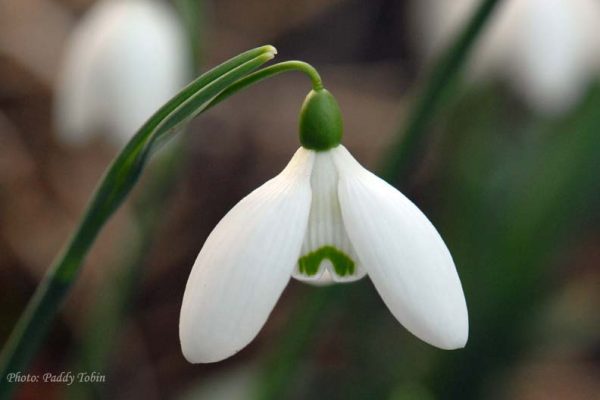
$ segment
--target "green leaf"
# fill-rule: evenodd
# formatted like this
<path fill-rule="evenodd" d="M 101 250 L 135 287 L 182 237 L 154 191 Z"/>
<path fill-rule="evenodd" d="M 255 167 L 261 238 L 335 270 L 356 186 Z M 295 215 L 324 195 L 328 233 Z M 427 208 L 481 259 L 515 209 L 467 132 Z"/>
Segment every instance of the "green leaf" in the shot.
<path fill-rule="evenodd" d="M 264 46 L 243 53 L 207 72 L 191 83 L 162 107 L 145 123 L 108 168 L 95 192 L 79 226 L 70 240 L 49 269 L 47 274 L 36 290 L 3 349 L 0 359 L 0 399 L 8 398 L 15 384 L 7 381 L 6 377 L 10 372 L 23 371 L 37 350 L 42 339 L 45 335 L 49 324 L 53 319 L 68 293 L 80 270 L 83 262 L 97 235 L 109 218 L 124 200 L 137 181 L 149 157 L 169 134 L 206 109 L 206 105 L 221 92 L 274 57 L 275 49 L 271 46 Z"/>

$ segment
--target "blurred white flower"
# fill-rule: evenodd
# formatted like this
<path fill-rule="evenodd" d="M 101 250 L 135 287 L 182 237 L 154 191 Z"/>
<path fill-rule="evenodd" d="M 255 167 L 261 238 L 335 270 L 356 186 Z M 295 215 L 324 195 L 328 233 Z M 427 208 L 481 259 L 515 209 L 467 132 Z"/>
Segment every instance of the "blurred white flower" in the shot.
<path fill-rule="evenodd" d="M 474 80 L 499 76 L 507 80 L 532 108 L 544 113 L 555 114 L 567 111 L 578 102 L 593 79 L 597 78 L 600 72 L 600 0 L 508 0 L 500 2 L 482 36 L 478 39 L 470 66 L 469 77 Z M 479 4 L 481 0 L 417 0 L 415 4 L 417 31 L 416 42 L 428 60 L 436 56 L 453 38 Z"/>
<path fill-rule="evenodd" d="M 247 345 L 259 332 L 291 277 L 308 282 L 323 280 L 346 282 L 358 280 L 368 274 L 390 311 L 409 331 L 430 344 L 445 349 L 453 349 L 465 346 L 468 334 L 468 314 L 462 288 L 451 255 L 439 234 L 423 213 L 396 189 L 361 166 L 341 144 L 326 151 L 317 151 L 300 148 L 283 171 L 239 202 L 220 222 L 209 236 L 197 258 L 187 283 L 180 316 L 180 340 L 184 356 L 192 363 L 219 361 L 233 355 Z"/>
<path fill-rule="evenodd" d="M 70 145 L 86 143 L 96 133 L 101 132 L 109 134 L 108 140 L 119 147 L 128 141 L 149 116 L 185 85 L 190 73 L 190 57 L 184 31 L 174 10 L 159 0 L 101 0 L 84 16 L 73 32 L 67 47 L 63 65 L 56 89 L 55 116 L 59 137 Z"/>

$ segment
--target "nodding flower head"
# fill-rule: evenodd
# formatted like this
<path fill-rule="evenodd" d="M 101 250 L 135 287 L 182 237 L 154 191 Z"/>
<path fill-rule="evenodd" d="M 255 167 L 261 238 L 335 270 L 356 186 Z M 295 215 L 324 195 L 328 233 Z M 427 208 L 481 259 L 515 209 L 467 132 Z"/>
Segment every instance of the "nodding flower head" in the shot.
<path fill-rule="evenodd" d="M 319 89 L 308 94 L 300 115 L 300 139 L 302 144 L 283 171 L 245 197 L 222 219 L 209 236 L 196 259 L 185 290 L 180 317 L 180 339 L 184 356 L 192 363 L 215 362 L 231 356 L 243 348 L 258 334 L 290 279 L 316 283 L 342 283 L 356 281 L 368 275 L 391 312 L 410 332 L 432 345 L 445 349 L 463 348 L 468 338 L 468 315 L 461 284 L 451 256 L 441 237 L 426 216 L 408 199 L 396 189 L 360 165 L 340 142 L 342 131 L 341 119 L 337 103 L 329 92 Z"/>
<path fill-rule="evenodd" d="M 598 21 L 600 14 L 600 3 L 596 0 L 520 0 L 502 2 L 498 5 L 489 24 L 479 39 L 470 64 L 471 78 L 478 80 L 497 76 L 507 81 L 532 109 L 547 114 L 561 114 L 571 110 L 585 94 L 589 84 L 594 81 L 600 72 L 600 31 Z M 419 21 L 415 38 L 419 38 L 416 46 L 423 48 L 426 58 L 433 60 L 451 38 L 455 36 L 481 2 L 477 0 L 419 0 L 413 2 L 415 7 L 415 19 Z"/>
<path fill-rule="evenodd" d="M 106 133 L 108 141 L 117 146 L 123 146 L 154 111 L 182 88 L 190 75 L 189 65 L 191 60 L 185 35 L 175 11 L 161 1 L 147 0 L 103 0 L 96 3 L 75 28 L 68 43 L 56 90 L 55 113 L 57 133 L 62 141 L 70 145 L 86 144 L 96 132 Z"/>

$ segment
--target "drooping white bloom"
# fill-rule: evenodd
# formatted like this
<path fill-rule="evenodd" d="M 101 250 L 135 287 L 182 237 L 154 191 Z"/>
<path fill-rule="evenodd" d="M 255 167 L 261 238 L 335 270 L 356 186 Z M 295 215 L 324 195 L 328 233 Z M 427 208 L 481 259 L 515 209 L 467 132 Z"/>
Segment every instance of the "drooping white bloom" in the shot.
<path fill-rule="evenodd" d="M 75 29 L 67 46 L 65 57 L 56 89 L 55 116 L 58 136 L 68 144 L 83 144 L 95 133 L 100 131 L 108 133 L 110 141 L 119 146 L 127 142 L 151 114 L 183 87 L 188 79 L 190 58 L 184 32 L 174 11 L 163 2 L 156 0 L 101 0 L 87 13 Z"/>
<path fill-rule="evenodd" d="M 420 210 L 396 189 L 361 166 L 341 144 L 326 151 L 317 151 L 300 148 L 283 171 L 239 202 L 220 222 L 207 239 L 196 260 L 186 287 L 180 317 L 180 337 L 183 353 L 190 362 L 215 362 L 229 357 L 247 345 L 259 332 L 291 277 L 304 281 L 328 280 L 338 282 L 354 281 L 368 275 L 393 315 L 411 332 L 426 342 L 444 349 L 463 348 L 468 338 L 468 314 L 462 288 L 451 255 L 435 228 Z"/>
<path fill-rule="evenodd" d="M 600 2 L 596 0 L 513 0 L 500 3 L 477 43 L 470 67 L 470 77 L 476 80 L 496 75 L 506 79 L 517 92 L 536 110 L 551 114 L 561 113 L 569 110 L 581 97 L 591 80 L 597 79 L 600 73 Z M 419 34 L 415 37 L 417 45 L 424 50 L 425 58 L 432 58 L 451 41 L 479 4 L 480 0 L 418 0 L 415 4 Z"/>

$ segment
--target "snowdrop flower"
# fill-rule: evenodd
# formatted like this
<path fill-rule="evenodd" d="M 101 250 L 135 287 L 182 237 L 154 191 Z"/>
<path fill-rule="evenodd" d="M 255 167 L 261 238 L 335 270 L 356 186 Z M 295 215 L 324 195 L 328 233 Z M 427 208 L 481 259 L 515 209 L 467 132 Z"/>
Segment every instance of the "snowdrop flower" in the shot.
<path fill-rule="evenodd" d="M 306 282 L 352 282 L 368 275 L 392 313 L 409 331 L 430 344 L 445 349 L 464 347 L 468 334 L 468 315 L 463 292 L 451 255 L 437 231 L 422 212 L 396 189 L 361 166 L 341 143 L 342 124 L 337 102 L 325 89 L 309 92 L 300 116 L 300 140 L 302 144 L 283 171 L 241 200 L 219 223 L 208 237 L 195 262 L 186 286 L 180 317 L 180 340 L 184 356 L 192 363 L 216 362 L 231 356 L 247 345 L 259 332 L 291 277 Z"/>
<path fill-rule="evenodd" d="M 590 82 L 600 73 L 600 3 L 596 0 L 514 0 L 500 3 L 477 44 L 470 70 L 470 76 L 476 81 L 496 75 L 507 80 L 532 108 L 545 114 L 558 114 L 568 111 L 581 98 Z M 418 42 L 424 51 L 426 58 L 430 58 L 440 51 L 463 25 L 480 2 L 479 0 L 423 0 L 415 3 L 419 34 Z"/>
<path fill-rule="evenodd" d="M 120 147 L 128 141 L 151 114 L 182 88 L 188 79 L 189 53 L 184 32 L 174 11 L 163 2 L 155 0 L 102 0 L 95 5 L 76 27 L 68 44 L 64 61 L 56 89 L 55 114 L 57 129 L 60 139 L 71 145 L 83 144 L 99 131 L 108 133 L 110 142 Z"/>

